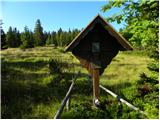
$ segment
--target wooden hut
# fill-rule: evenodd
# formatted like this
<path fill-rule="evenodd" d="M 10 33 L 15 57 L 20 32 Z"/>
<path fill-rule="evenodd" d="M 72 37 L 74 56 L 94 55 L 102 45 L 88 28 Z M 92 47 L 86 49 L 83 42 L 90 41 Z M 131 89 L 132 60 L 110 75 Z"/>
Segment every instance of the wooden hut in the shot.
<path fill-rule="evenodd" d="M 124 37 L 123 37 L 107 22 L 98 14 L 88 25 L 83 31 L 79 33 L 76 37 L 68 46 L 66 50 L 66 51 L 70 51 L 78 58 L 80 62 L 89 72 L 92 76 L 92 69 L 98 68 L 99 70 L 100 75 L 102 74 L 104 70 L 110 63 L 114 56 L 115 57 L 118 53 L 119 51 L 132 50 L 134 50 L 133 49 L 130 44 L 126 41 Z"/>
<path fill-rule="evenodd" d="M 111 62 L 113 58 L 117 55 L 119 51 L 132 50 L 134 49 L 131 46 L 118 32 L 107 22 L 98 14 L 89 24 L 80 34 L 76 36 L 76 37 L 68 46 L 66 50 L 67 51 L 71 51 L 79 60 L 83 67 L 84 66 L 86 68 L 92 77 L 93 81 L 93 102 L 95 106 L 99 106 L 99 92 L 100 94 L 99 85 L 99 75 L 101 75 L 104 71 L 104 70 Z"/>

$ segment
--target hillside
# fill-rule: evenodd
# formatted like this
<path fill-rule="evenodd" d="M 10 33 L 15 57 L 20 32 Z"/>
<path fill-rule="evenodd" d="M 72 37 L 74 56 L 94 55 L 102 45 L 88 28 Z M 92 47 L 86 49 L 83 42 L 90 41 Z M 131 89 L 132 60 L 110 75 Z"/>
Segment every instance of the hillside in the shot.
<path fill-rule="evenodd" d="M 62 115 L 62 118 L 149 118 L 158 118 L 158 111 L 154 108 L 149 111 L 156 114 L 150 114 L 153 116 L 145 116 L 141 114 L 136 112 L 125 105 L 123 105 L 123 112 L 119 113 L 119 108 L 117 101 L 108 94 L 101 90 L 101 94 L 100 98 L 102 102 L 106 104 L 104 110 L 99 110 L 92 108 L 92 82 L 89 78 L 88 74 L 86 70 L 80 66 L 79 61 L 73 56 L 69 53 L 64 53 L 64 48 L 44 47 L 37 47 L 23 50 L 16 48 L 10 48 L 6 50 L 1 51 L 2 79 L 1 78 L 2 90 L 2 107 L 1 111 L 2 115 L 2 118 L 48 118 L 52 119 L 59 107 L 70 85 L 72 78 L 76 72 L 81 71 L 81 74 L 76 81 L 73 92 L 71 100 L 71 109 L 67 112 L 65 108 Z M 150 74 L 149 70 L 147 69 L 147 65 L 151 60 L 141 51 L 134 51 L 132 52 L 121 52 L 116 56 L 100 78 L 100 83 L 120 96 L 137 107 L 145 111 L 147 110 L 143 99 L 137 97 L 138 93 L 136 85 L 137 80 L 139 80 L 139 75 L 144 72 Z M 51 64 L 54 60 L 55 65 L 60 67 L 58 72 L 54 72 L 51 68 Z M 149 108 L 151 106 L 149 102 L 148 104 Z"/>

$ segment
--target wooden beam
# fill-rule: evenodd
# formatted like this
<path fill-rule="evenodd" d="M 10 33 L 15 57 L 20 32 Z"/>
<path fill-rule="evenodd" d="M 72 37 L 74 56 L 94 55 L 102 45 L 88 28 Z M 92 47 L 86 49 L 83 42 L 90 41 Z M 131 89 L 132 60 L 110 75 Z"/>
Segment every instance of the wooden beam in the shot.
<path fill-rule="evenodd" d="M 99 92 L 100 94 L 99 87 L 99 69 L 93 69 L 93 76 L 92 74 L 93 80 L 93 97 L 94 101 L 95 99 L 99 99 Z"/>
<path fill-rule="evenodd" d="M 61 106 L 54 117 L 54 119 L 59 119 L 61 115 L 61 114 L 63 111 L 65 105 L 71 94 L 72 89 L 74 85 L 75 81 L 80 73 L 80 70 L 75 76 L 72 81 L 72 84 L 71 84 L 69 89 L 67 93 L 66 94 L 66 95 L 61 104 Z"/>
<path fill-rule="evenodd" d="M 140 112 L 141 113 L 147 115 L 145 114 L 148 114 L 143 111 L 139 110 L 140 109 L 136 107 L 131 104 L 125 100 L 123 99 L 119 96 L 114 93 L 108 89 L 104 87 L 101 85 L 100 84 L 100 88 L 101 88 L 108 93 L 114 97 L 118 99 L 120 99 L 118 100 L 125 104 L 129 107 L 135 110 Z"/>

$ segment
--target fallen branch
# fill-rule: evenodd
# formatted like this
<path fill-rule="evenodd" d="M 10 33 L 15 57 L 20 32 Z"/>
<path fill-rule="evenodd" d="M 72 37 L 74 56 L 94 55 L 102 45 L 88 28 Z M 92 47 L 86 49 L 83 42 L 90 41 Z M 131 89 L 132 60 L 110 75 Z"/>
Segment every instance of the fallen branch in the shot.
<path fill-rule="evenodd" d="M 71 84 L 69 89 L 67 93 L 66 94 L 66 95 L 61 104 L 61 106 L 54 117 L 54 119 L 59 119 L 61 114 L 63 111 L 65 105 L 67 101 L 71 94 L 72 89 L 75 82 L 75 81 L 80 73 L 80 70 L 75 76 L 72 81 L 72 84 Z"/>
<path fill-rule="evenodd" d="M 105 91 L 111 95 L 116 98 L 118 98 L 118 100 L 122 102 L 123 103 L 124 103 L 129 107 L 135 110 L 140 112 L 141 113 L 146 115 L 147 114 L 143 111 L 139 110 L 140 109 L 136 107 L 131 104 L 125 100 L 123 99 L 119 96 L 114 93 L 101 85 L 100 84 L 100 88 L 101 88 Z"/>

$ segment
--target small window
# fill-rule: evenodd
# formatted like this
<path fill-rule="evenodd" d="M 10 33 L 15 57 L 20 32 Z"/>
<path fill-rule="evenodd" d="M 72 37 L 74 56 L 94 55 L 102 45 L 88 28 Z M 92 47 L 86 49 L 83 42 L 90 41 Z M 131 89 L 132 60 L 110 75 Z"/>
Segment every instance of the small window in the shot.
<path fill-rule="evenodd" d="M 92 52 L 95 53 L 100 52 L 100 43 L 98 42 L 93 42 L 92 45 Z"/>

